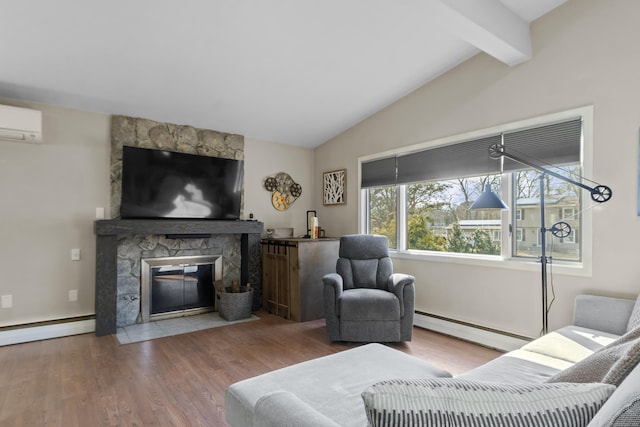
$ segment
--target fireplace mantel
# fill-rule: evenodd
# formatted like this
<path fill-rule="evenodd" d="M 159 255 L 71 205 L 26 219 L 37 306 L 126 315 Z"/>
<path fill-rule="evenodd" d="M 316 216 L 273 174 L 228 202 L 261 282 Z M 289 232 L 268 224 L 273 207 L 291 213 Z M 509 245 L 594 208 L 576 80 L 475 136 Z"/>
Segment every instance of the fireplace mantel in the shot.
<path fill-rule="evenodd" d="M 260 290 L 260 236 L 263 230 L 263 223 L 258 221 L 230 220 L 184 220 L 160 219 L 156 220 L 136 219 L 125 220 L 113 219 L 95 221 L 94 230 L 96 237 L 96 283 L 95 300 L 96 322 L 96 335 L 100 336 L 116 333 L 117 299 L 117 261 L 118 237 L 141 234 L 152 235 L 171 235 L 186 238 L 204 235 L 233 234 L 241 235 L 241 283 L 251 282 L 256 289 Z"/>
<path fill-rule="evenodd" d="M 99 220 L 95 222 L 95 235 L 106 235 L 154 234 L 187 235 L 210 234 L 260 234 L 263 230 L 263 223 L 256 221 L 230 220 L 186 220 L 160 219 L 156 220 L 144 219 L 132 219 L 122 220 L 117 219 L 113 220 Z"/>

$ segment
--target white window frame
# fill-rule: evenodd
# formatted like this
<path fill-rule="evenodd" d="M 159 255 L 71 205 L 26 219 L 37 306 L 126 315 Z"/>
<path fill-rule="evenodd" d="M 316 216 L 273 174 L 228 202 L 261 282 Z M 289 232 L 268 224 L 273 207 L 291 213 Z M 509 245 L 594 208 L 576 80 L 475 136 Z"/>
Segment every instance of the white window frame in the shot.
<path fill-rule="evenodd" d="M 576 233 L 570 233 L 568 236 L 561 239 L 562 243 L 574 244 L 576 243 L 575 234 Z"/>
<path fill-rule="evenodd" d="M 582 176 L 592 179 L 593 163 L 593 105 L 574 109 L 466 133 L 364 156 L 358 158 L 358 183 L 362 177 L 361 163 L 395 155 L 404 154 L 482 137 L 502 132 L 548 124 L 581 116 L 583 121 L 582 144 Z M 476 265 L 493 265 L 500 268 L 533 271 L 540 270 L 539 260 L 515 257 L 512 254 L 511 234 L 509 229 L 513 216 L 511 210 L 504 210 L 502 214 L 502 255 L 498 256 L 429 252 L 400 249 L 391 251 L 391 256 L 397 258 Z M 589 277 L 592 273 L 593 241 L 592 211 L 587 205 L 591 202 L 589 197 L 583 197 L 581 233 L 581 262 L 554 260 L 554 273 Z M 359 233 L 367 233 L 367 191 L 361 189 L 358 204 L 359 219 L 358 224 Z M 502 191 L 501 198 L 510 206 L 514 205 L 511 199 L 511 181 L 505 173 L 502 177 Z M 406 230 L 398 229 L 398 248 L 406 248 Z M 406 200 L 399 200 L 403 210 Z"/>
<path fill-rule="evenodd" d="M 575 208 L 571 207 L 567 208 L 562 208 L 561 211 L 561 220 L 565 220 L 569 219 L 570 220 L 575 218 L 576 217 L 576 213 Z"/>

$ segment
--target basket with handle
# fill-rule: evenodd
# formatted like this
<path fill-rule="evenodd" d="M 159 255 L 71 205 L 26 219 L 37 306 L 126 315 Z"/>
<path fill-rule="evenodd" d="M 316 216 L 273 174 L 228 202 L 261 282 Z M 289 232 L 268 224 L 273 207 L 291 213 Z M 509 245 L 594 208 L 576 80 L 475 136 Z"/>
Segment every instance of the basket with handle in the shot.
<path fill-rule="evenodd" d="M 217 307 L 221 318 L 228 321 L 244 319 L 251 317 L 253 297 L 253 288 L 242 286 L 239 292 L 232 292 L 232 287 L 227 287 L 225 292 L 221 292 L 217 293 Z"/>

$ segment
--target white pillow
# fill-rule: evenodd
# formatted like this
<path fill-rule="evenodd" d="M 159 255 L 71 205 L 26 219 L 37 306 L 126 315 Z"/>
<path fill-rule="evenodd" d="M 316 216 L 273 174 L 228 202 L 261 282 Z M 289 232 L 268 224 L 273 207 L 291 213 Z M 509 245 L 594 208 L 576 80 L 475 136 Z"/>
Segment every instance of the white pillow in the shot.
<path fill-rule="evenodd" d="M 514 426 L 552 426 L 559 425 L 575 427 L 586 426 L 617 387 L 611 385 L 595 383 L 581 384 L 566 383 L 514 384 L 484 383 L 452 378 L 427 378 L 411 380 L 389 380 L 376 383 L 365 390 L 362 394 L 369 425 L 375 427 L 410 426 L 472 426 L 476 427 L 493 426 L 507 427 Z"/>

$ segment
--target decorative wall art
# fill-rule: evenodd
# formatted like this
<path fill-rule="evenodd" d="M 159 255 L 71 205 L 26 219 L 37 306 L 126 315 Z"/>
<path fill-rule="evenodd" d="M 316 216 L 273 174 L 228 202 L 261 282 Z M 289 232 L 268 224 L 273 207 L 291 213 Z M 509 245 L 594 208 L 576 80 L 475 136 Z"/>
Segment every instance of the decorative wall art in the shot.
<path fill-rule="evenodd" d="M 323 173 L 323 205 L 338 205 L 346 203 L 346 169 L 342 169 L 326 172 Z"/>
<path fill-rule="evenodd" d="M 302 193 L 302 186 L 294 181 L 288 173 L 281 172 L 272 177 L 265 178 L 264 186 L 266 190 L 272 192 L 271 201 L 274 208 L 279 211 L 283 211 L 289 208 Z"/>

